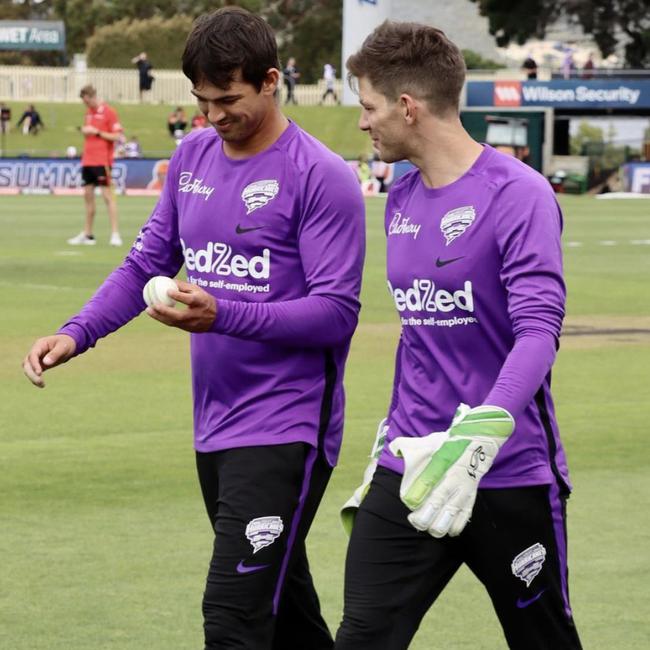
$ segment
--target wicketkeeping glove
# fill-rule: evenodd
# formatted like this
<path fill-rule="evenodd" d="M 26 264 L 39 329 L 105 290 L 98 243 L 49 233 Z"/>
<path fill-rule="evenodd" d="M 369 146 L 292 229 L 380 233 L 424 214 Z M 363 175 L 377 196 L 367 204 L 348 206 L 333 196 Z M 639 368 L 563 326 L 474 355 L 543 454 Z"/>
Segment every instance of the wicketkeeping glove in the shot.
<path fill-rule="evenodd" d="M 420 438 L 398 437 L 390 443 L 390 450 L 394 455 L 403 457 L 405 469 L 400 488 L 401 501 L 413 512 L 407 518 L 416 529 L 429 532 L 433 536 L 439 538 L 445 535 L 456 536 L 460 534 L 470 518 L 481 478 L 490 468 L 499 450 L 514 429 L 514 419 L 507 410 L 497 407 L 484 405 L 472 408 L 460 403 L 449 429 L 445 432 L 436 432 Z"/>
<path fill-rule="evenodd" d="M 387 420 L 383 419 L 379 423 L 376 435 L 370 455 L 370 461 L 365 470 L 363 476 L 362 484 L 355 490 L 353 494 L 343 506 L 340 511 L 340 515 L 344 530 L 350 536 L 356 514 L 359 507 L 368 490 L 376 469 L 379 457 L 383 449 L 388 429 Z"/>

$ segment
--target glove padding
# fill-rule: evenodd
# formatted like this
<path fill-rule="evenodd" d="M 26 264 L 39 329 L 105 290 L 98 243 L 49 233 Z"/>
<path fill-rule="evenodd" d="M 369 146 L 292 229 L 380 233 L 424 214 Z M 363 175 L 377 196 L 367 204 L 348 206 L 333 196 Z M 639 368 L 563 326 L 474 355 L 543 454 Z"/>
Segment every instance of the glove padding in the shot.
<path fill-rule="evenodd" d="M 460 403 L 449 430 L 442 432 L 435 432 L 421 438 L 399 437 L 390 443 L 390 450 L 394 455 L 403 457 L 405 469 L 400 488 L 401 501 L 413 512 L 408 516 L 409 522 L 419 531 L 427 531 L 436 538 L 459 535 L 469 521 L 481 478 L 490 468 L 499 450 L 514 429 L 514 419 L 507 410 L 497 407 L 484 405 L 473 408 Z"/>
<path fill-rule="evenodd" d="M 346 533 L 349 538 L 353 526 L 357 511 L 363 499 L 367 493 L 376 469 L 379 457 L 383 449 L 388 429 L 386 417 L 379 422 L 376 435 L 370 455 L 370 461 L 364 472 L 361 485 L 356 489 L 351 497 L 342 507 L 340 512 L 341 522 Z"/>

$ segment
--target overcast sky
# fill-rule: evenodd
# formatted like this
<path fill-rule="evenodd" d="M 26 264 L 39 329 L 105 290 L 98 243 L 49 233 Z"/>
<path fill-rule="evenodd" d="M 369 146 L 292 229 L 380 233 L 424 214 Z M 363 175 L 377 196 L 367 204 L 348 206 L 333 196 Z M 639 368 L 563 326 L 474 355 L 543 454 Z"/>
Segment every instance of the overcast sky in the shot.
<path fill-rule="evenodd" d="M 645 129 L 650 127 L 650 119 L 646 117 L 618 117 L 614 118 L 600 117 L 582 117 L 578 118 L 572 118 L 570 122 L 570 135 L 576 135 L 580 122 L 587 122 L 588 124 L 602 129 L 605 140 L 609 140 L 609 133 L 610 125 L 613 125 L 615 130 L 614 140 L 615 144 L 626 145 L 637 147 L 641 146 L 643 139 Z"/>

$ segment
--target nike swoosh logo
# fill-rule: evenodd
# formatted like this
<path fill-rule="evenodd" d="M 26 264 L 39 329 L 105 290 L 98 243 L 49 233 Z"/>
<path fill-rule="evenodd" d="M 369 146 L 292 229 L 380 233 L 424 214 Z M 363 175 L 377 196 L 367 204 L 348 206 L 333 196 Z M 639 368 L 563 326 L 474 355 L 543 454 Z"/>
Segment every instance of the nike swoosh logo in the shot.
<path fill-rule="evenodd" d="M 541 596 L 545 593 L 546 589 L 544 589 L 528 600 L 523 600 L 519 598 L 517 599 L 516 606 L 521 609 L 527 607 L 538 600 Z"/>
<path fill-rule="evenodd" d="M 236 234 L 243 234 L 264 228 L 264 226 L 255 227 L 243 228 L 238 223 L 235 230 Z"/>
<path fill-rule="evenodd" d="M 244 574 L 256 572 L 266 568 L 270 565 L 267 564 L 263 565 L 253 565 L 249 566 L 245 566 L 242 559 L 238 564 L 236 568 L 237 572 L 241 574 Z"/>
<path fill-rule="evenodd" d="M 436 267 L 439 268 L 443 267 L 454 262 L 464 258 L 464 256 L 460 256 L 460 257 L 453 258 L 446 260 L 442 260 L 438 257 L 436 260 Z"/>

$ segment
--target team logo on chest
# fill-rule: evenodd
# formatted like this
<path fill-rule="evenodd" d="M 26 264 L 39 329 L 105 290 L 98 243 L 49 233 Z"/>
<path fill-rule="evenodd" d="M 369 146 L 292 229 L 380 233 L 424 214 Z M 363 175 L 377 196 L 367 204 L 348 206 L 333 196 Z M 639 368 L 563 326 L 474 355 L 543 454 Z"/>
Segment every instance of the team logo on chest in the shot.
<path fill-rule="evenodd" d="M 269 202 L 275 198 L 279 191 L 279 184 L 277 180 L 273 179 L 255 181 L 246 186 L 242 192 L 241 197 L 246 207 L 248 214 L 262 207 L 266 206 Z"/>
<path fill-rule="evenodd" d="M 461 235 L 471 226 L 475 219 L 476 213 L 473 206 L 464 206 L 452 210 L 446 213 L 441 220 L 440 224 L 440 228 L 446 240 L 447 247 L 453 241 Z"/>
<path fill-rule="evenodd" d="M 255 553 L 274 542 L 280 535 L 284 528 L 282 520 L 279 516 L 266 516 L 256 518 L 249 521 L 245 530 L 245 535 L 253 547 Z"/>
<path fill-rule="evenodd" d="M 511 564 L 512 573 L 517 577 L 525 582 L 528 587 L 536 576 L 540 573 L 541 569 L 546 557 L 546 549 L 542 544 L 536 543 L 518 554 L 513 560 Z"/>

